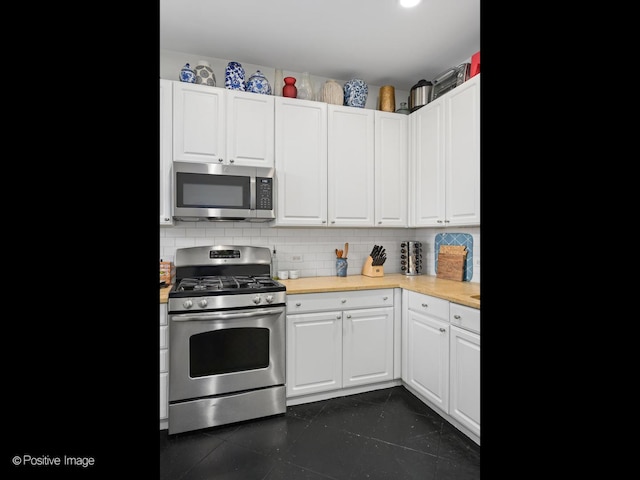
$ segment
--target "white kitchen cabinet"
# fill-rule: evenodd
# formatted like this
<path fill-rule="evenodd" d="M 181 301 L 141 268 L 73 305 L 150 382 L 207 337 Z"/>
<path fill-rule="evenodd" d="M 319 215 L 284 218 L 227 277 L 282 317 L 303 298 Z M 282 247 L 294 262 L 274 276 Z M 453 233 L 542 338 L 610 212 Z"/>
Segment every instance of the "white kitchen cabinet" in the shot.
<path fill-rule="evenodd" d="M 160 157 L 159 161 L 160 175 L 160 225 L 173 225 L 173 221 L 171 213 L 171 175 L 172 153 L 172 82 L 168 80 L 160 79 L 160 147 L 159 151 Z"/>
<path fill-rule="evenodd" d="M 281 97 L 275 97 L 275 131 L 276 219 L 276 226 L 325 226 L 327 222 L 327 103 Z"/>
<path fill-rule="evenodd" d="M 432 296 L 406 291 L 407 306 L 403 308 L 403 361 L 402 377 L 403 381 L 444 412 L 448 414 L 449 397 L 449 302 Z"/>
<path fill-rule="evenodd" d="M 226 90 L 226 155 L 225 160 L 232 164 L 248 166 L 265 167 L 274 167 L 274 96 L 233 90 Z"/>
<path fill-rule="evenodd" d="M 394 325 L 394 315 L 393 306 L 384 308 L 371 308 L 355 310 L 347 310 L 342 312 L 343 338 L 343 387 L 347 387 L 391 380 L 393 379 L 394 355 L 393 343 Z"/>
<path fill-rule="evenodd" d="M 408 227 L 408 190 L 407 186 L 408 182 L 408 116 L 389 112 L 376 111 L 374 119 L 375 123 L 374 135 L 375 141 L 375 178 L 374 223 L 376 227 Z"/>
<path fill-rule="evenodd" d="M 476 76 L 410 115 L 409 123 L 411 144 L 410 161 L 411 176 L 410 191 L 410 227 L 439 227 L 480 225 L 480 74 Z"/>
<path fill-rule="evenodd" d="M 287 315 L 286 378 L 286 393 L 288 397 L 330 390 L 342 387 L 342 313 L 337 311 Z"/>
<path fill-rule="evenodd" d="M 226 120 L 225 109 L 226 89 L 183 82 L 173 82 L 173 161 L 183 161 L 223 163 L 225 155 L 225 124 Z"/>
<path fill-rule="evenodd" d="M 376 290 L 299 294 L 287 296 L 287 394 L 288 398 L 392 380 L 394 376 L 394 289 L 378 289 Z"/>
<path fill-rule="evenodd" d="M 269 167 L 274 167 L 274 96 L 265 95 L 181 82 L 173 82 L 174 105 L 173 122 L 173 160 Z"/>
<path fill-rule="evenodd" d="M 168 419 L 168 368 L 169 364 L 168 347 L 168 328 L 167 305 L 161 303 L 160 306 L 160 390 L 159 394 L 160 402 L 160 413 L 161 427 L 162 429 L 163 421 Z"/>
<path fill-rule="evenodd" d="M 449 414 L 476 435 L 480 437 L 480 310 L 452 303 L 450 307 L 450 397 Z"/>
<path fill-rule="evenodd" d="M 374 225 L 374 110 L 346 106 L 328 105 L 328 226 L 370 227 Z"/>

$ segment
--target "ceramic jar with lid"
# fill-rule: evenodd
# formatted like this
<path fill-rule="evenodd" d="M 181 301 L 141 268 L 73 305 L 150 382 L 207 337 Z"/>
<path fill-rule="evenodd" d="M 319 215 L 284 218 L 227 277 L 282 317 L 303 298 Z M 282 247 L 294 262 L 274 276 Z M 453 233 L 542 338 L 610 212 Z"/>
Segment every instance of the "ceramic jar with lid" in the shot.
<path fill-rule="evenodd" d="M 271 95 L 272 92 L 271 87 L 266 77 L 262 74 L 260 70 L 258 70 L 246 81 L 246 91 L 249 92 L 261 94 Z"/>
<path fill-rule="evenodd" d="M 181 82 L 192 83 L 196 83 L 196 75 L 193 69 L 191 68 L 189 63 L 186 63 L 182 68 L 180 72 L 180 76 L 179 77 Z"/>

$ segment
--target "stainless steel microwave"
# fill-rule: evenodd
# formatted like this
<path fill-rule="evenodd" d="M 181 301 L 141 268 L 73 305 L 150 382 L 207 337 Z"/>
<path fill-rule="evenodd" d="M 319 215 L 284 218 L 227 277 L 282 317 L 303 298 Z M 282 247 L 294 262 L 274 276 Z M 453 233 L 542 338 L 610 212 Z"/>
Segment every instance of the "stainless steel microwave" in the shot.
<path fill-rule="evenodd" d="M 258 222 L 265 222 L 275 219 L 273 191 L 274 177 L 274 168 L 262 167 L 254 167 L 195 162 L 173 162 L 172 167 L 173 196 L 172 213 L 173 219 L 185 221 L 227 221 L 242 220 Z"/>

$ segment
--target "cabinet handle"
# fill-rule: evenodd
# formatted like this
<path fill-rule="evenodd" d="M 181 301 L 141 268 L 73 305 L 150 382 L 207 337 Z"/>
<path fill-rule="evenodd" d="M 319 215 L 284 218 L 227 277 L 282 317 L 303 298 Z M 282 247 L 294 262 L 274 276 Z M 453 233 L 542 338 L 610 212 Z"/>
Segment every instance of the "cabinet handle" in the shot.
<path fill-rule="evenodd" d="M 336 223 L 335 220 L 332 220 L 331 223 L 334 224 Z"/>
<path fill-rule="evenodd" d="M 439 328 L 439 331 L 443 333 L 447 332 L 446 331 L 446 329 L 444 328 Z"/>
<path fill-rule="evenodd" d="M 384 296 L 383 299 L 385 301 L 389 298 L 386 296 Z"/>
<path fill-rule="evenodd" d="M 340 314 L 336 316 L 336 319 L 341 319 L 341 315 Z"/>
<path fill-rule="evenodd" d="M 461 318 L 460 315 L 456 315 L 458 314 L 454 315 L 454 319 L 459 320 Z"/>
<path fill-rule="evenodd" d="M 382 221 L 378 221 L 378 224 L 382 224 Z"/>
<path fill-rule="evenodd" d="M 429 306 L 425 303 L 420 304 L 422 305 L 422 307 L 426 308 Z"/>
<path fill-rule="evenodd" d="M 445 220 L 444 223 L 450 223 L 450 221 L 449 220 Z"/>
<path fill-rule="evenodd" d="M 229 161 L 230 163 L 234 163 L 234 159 L 230 159 Z"/>
<path fill-rule="evenodd" d="M 437 220 L 437 223 L 443 223 L 443 221 L 441 220 Z"/>
<path fill-rule="evenodd" d="M 326 222 L 326 220 L 322 220 L 322 222 L 320 223 L 325 224 Z"/>
<path fill-rule="evenodd" d="M 347 300 L 346 299 L 342 299 L 341 302 L 341 303 L 345 304 L 343 303 L 346 303 Z"/>
<path fill-rule="evenodd" d="M 222 160 L 224 159 L 220 158 L 218 159 L 219 163 L 222 163 L 224 161 Z"/>
<path fill-rule="evenodd" d="M 350 319 L 351 317 L 351 315 L 349 314 L 347 314 L 347 318 Z"/>
<path fill-rule="evenodd" d="M 294 304 L 298 307 L 302 305 L 301 304 L 300 302 L 296 302 L 296 304 Z"/>

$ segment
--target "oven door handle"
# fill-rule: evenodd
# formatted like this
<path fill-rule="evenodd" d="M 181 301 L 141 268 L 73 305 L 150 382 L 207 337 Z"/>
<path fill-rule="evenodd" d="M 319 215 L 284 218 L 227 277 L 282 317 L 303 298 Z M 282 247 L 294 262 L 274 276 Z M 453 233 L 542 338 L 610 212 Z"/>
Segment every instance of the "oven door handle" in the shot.
<path fill-rule="evenodd" d="M 270 315 L 280 314 L 285 311 L 282 309 L 263 309 L 250 312 L 238 313 L 231 313 L 223 312 L 211 313 L 189 314 L 180 314 L 171 316 L 172 321 L 201 321 L 218 320 L 239 319 Z"/>

